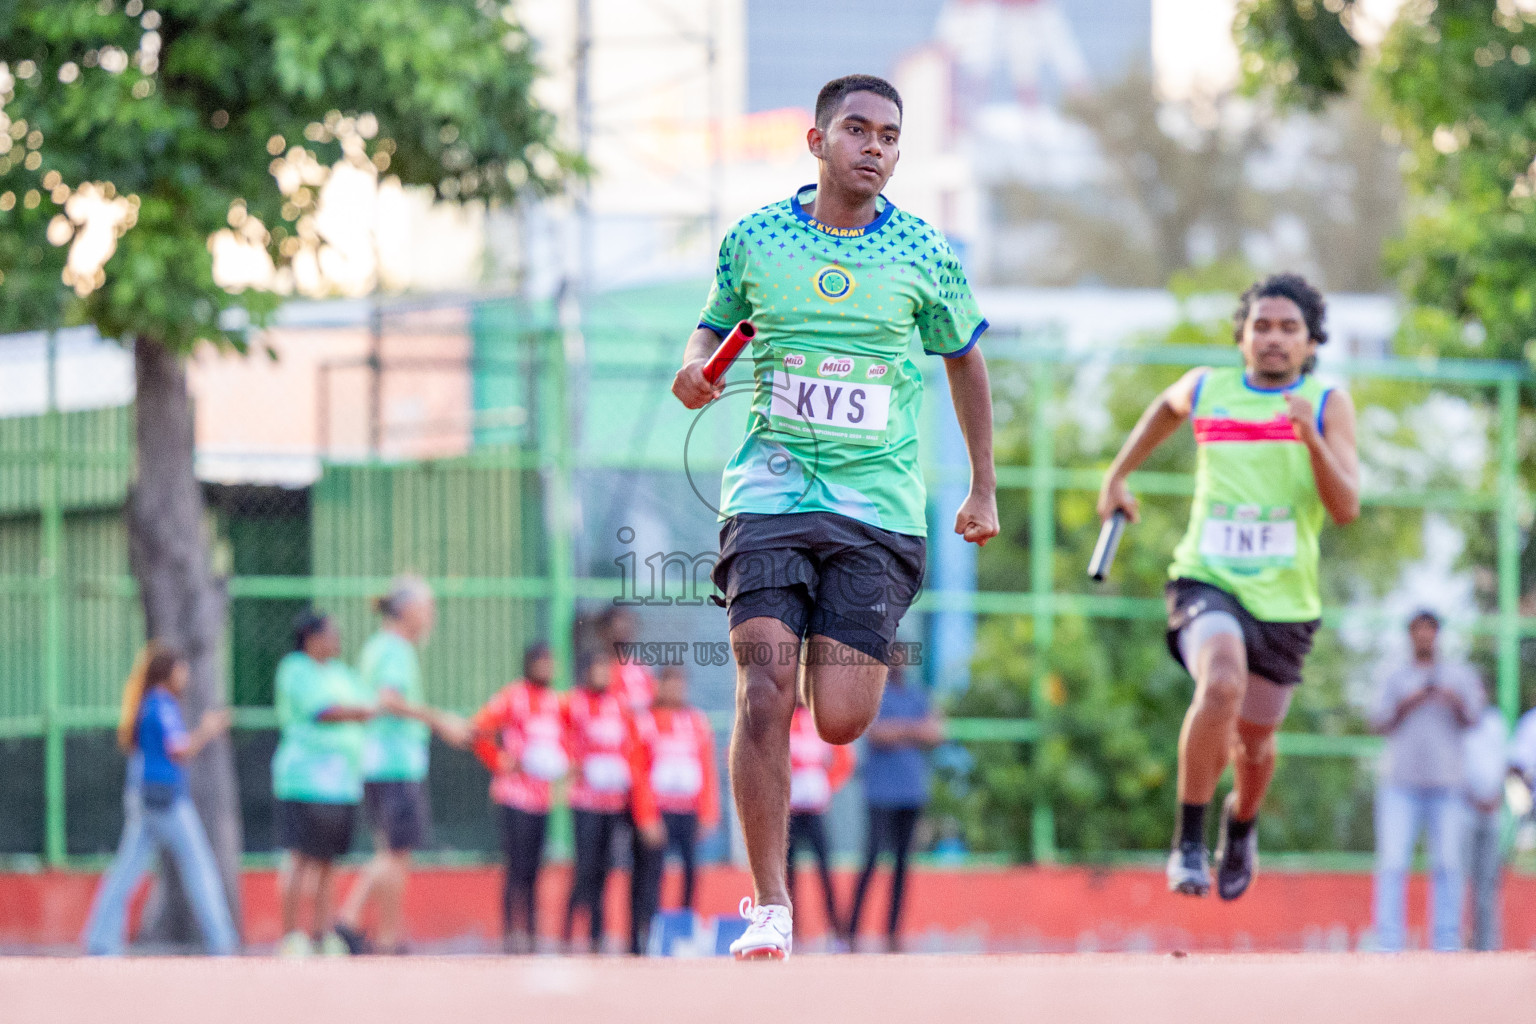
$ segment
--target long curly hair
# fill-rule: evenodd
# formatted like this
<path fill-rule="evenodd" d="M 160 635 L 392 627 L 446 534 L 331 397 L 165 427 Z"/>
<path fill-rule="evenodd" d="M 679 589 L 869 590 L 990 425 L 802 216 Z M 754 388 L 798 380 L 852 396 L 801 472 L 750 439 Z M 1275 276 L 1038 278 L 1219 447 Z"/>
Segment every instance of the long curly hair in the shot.
<path fill-rule="evenodd" d="M 183 661 L 183 657 L 177 649 L 161 641 L 150 640 L 140 652 L 124 685 L 116 735 L 119 748 L 127 754 L 135 749 L 138 719 L 145 695 L 153 688 L 166 682 L 172 675 L 177 665 Z"/>
<path fill-rule="evenodd" d="M 1247 319 L 1254 304 L 1264 298 L 1285 298 L 1294 302 L 1302 314 L 1310 338 L 1320 345 L 1328 342 L 1328 334 L 1325 328 L 1326 301 L 1322 293 L 1301 275 L 1292 273 L 1281 273 L 1268 276 L 1254 283 L 1241 295 L 1233 315 L 1234 341 L 1240 344 Z M 1315 356 L 1307 361 L 1303 371 L 1309 373 L 1315 369 Z"/>

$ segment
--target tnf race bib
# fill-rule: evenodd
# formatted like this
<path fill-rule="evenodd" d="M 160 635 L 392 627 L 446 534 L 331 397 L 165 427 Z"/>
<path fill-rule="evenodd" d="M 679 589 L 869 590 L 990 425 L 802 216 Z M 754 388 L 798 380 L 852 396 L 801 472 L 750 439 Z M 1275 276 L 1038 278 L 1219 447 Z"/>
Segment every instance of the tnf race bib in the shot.
<path fill-rule="evenodd" d="M 596 753 L 587 757 L 583 766 L 583 776 L 587 785 L 592 791 L 600 793 L 617 793 L 627 791 L 630 784 L 630 775 L 628 762 L 623 756 L 613 753 Z"/>
<path fill-rule="evenodd" d="M 776 351 L 774 355 L 773 383 L 769 419 L 770 429 L 779 433 L 861 445 L 877 446 L 885 444 L 892 386 L 888 383 L 897 368 L 888 361 L 860 357 Z"/>
<path fill-rule="evenodd" d="M 696 759 L 684 756 L 673 756 L 658 760 L 652 768 L 651 775 L 652 788 L 659 795 L 668 797 L 689 798 L 699 795 L 703 787 L 703 772 Z"/>
<path fill-rule="evenodd" d="M 1297 548 L 1297 528 L 1289 508 L 1251 505 L 1229 506 L 1217 503 L 1212 505 L 1202 530 L 1200 552 L 1207 561 L 1245 568 L 1288 567 L 1294 565 Z"/>
<path fill-rule="evenodd" d="M 524 749 L 520 761 L 523 770 L 529 775 L 537 779 L 548 782 L 558 779 L 566 773 L 568 766 L 568 758 L 558 743 L 546 740 L 530 742 Z"/>
<path fill-rule="evenodd" d="M 797 769 L 792 774 L 791 780 L 790 803 L 792 808 L 801 809 L 817 809 L 826 805 L 831 799 L 830 783 L 826 769 L 819 767 Z"/>

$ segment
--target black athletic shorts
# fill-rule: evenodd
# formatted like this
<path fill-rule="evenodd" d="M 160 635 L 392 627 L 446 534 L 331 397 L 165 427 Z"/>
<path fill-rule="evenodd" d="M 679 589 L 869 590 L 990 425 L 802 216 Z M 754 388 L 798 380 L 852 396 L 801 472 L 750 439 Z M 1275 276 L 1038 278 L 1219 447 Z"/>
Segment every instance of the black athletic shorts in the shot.
<path fill-rule="evenodd" d="M 357 804 L 327 803 L 279 800 L 277 804 L 277 822 L 278 844 L 280 848 L 317 860 L 333 861 L 350 851 L 357 814 Z"/>
<path fill-rule="evenodd" d="M 926 561 L 926 539 L 883 530 L 839 514 L 818 511 L 781 514 L 739 514 L 727 520 L 720 531 L 721 556 L 713 572 L 714 583 L 724 592 L 730 626 L 763 615 L 781 620 L 797 637 L 826 636 L 888 664 L 900 659 L 892 648 L 900 621 L 922 587 Z"/>
<path fill-rule="evenodd" d="M 1181 577 L 1168 583 L 1165 588 L 1168 611 L 1167 645 L 1174 659 L 1183 664 L 1178 638 L 1181 630 L 1200 614 L 1211 611 L 1221 611 L 1232 615 L 1240 625 L 1243 633 L 1249 672 L 1285 686 L 1301 682 L 1304 660 L 1310 651 L 1321 620 L 1294 622 L 1259 621 L 1229 592 L 1207 583 Z"/>
<path fill-rule="evenodd" d="M 364 784 L 364 803 L 370 824 L 375 831 L 382 834 L 391 853 L 421 849 L 426 844 L 430 828 L 430 812 L 425 783 L 418 781 L 373 781 Z"/>

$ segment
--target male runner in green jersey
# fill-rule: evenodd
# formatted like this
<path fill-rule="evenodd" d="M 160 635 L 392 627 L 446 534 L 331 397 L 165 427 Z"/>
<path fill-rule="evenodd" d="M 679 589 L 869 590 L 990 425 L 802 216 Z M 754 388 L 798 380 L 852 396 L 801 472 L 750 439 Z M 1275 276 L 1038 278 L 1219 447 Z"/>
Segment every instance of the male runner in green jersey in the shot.
<path fill-rule="evenodd" d="M 1167 589 L 1170 649 L 1197 683 L 1179 742 L 1178 825 L 1167 874 L 1171 891 L 1204 896 L 1210 887 L 1204 816 L 1224 768 L 1231 762 L 1236 783 L 1223 806 L 1217 853 L 1217 888 L 1222 899 L 1237 899 L 1251 884 L 1257 857 L 1256 817 L 1275 768 L 1275 733 L 1284 718 L 1319 621 L 1319 536 L 1325 516 L 1344 526 L 1360 513 L 1354 408 L 1347 393 L 1324 387 L 1311 374 L 1318 346 L 1326 341 L 1323 296 L 1300 276 L 1273 275 L 1247 289 L 1233 318 L 1244 367 L 1193 369 L 1154 400 L 1138 422 L 1106 474 L 1097 505 L 1102 519 L 1121 509 L 1135 522 L 1139 511 L 1125 479 L 1188 418 L 1199 447 L 1189 529 L 1175 552 Z"/>
<path fill-rule="evenodd" d="M 731 950 L 739 957 L 783 959 L 790 951 L 791 922 L 785 875 L 790 785 L 789 736 L 802 664 L 807 699 L 821 737 L 837 745 L 855 741 L 877 714 L 898 623 L 920 587 L 925 566 L 926 494 L 917 456 L 922 377 L 907 354 L 914 332 L 928 353 L 941 354 L 970 460 L 971 486 L 953 527 L 965 540 L 982 544 L 998 533 L 988 378 L 977 340 L 986 328 L 964 274 L 943 235 L 880 195 L 898 160 L 902 112 L 899 94 L 886 81 L 862 74 L 834 80 L 821 89 L 807 145 L 819 162 L 818 182 L 737 222 L 721 246 L 714 285 L 672 388 L 686 408 L 699 409 L 723 393 L 701 371 L 709 355 L 738 320 L 750 319 L 758 332 L 750 350 L 756 385 L 745 439 L 724 471 L 720 557 L 713 577 L 724 592 L 738 669 L 737 714 L 730 755 L 732 785 L 754 879 L 756 910 L 742 904 L 752 923 Z"/>

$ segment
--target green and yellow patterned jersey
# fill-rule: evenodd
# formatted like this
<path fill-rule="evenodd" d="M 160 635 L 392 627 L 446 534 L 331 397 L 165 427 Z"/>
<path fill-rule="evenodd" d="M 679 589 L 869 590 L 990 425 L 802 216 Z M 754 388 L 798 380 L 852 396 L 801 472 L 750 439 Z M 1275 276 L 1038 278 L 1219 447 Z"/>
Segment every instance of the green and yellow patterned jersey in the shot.
<path fill-rule="evenodd" d="M 1309 621 L 1320 617 L 1319 542 L 1325 515 L 1306 446 L 1299 440 L 1287 415 L 1286 392 L 1296 393 L 1313 404 L 1320 432 L 1329 390 L 1308 374 L 1285 389 L 1260 389 L 1249 383 L 1242 368 L 1209 369 L 1198 382 L 1191 417 L 1198 448 L 1195 487 L 1188 530 L 1175 551 L 1169 577 L 1203 581 L 1231 592 L 1257 620 L 1279 622 Z"/>
<path fill-rule="evenodd" d="M 971 350 L 987 326 L 956 257 L 942 233 L 881 197 L 876 220 L 856 229 L 821 224 L 808 211 L 817 193 L 814 184 L 737 222 L 721 244 L 715 280 L 699 322 L 722 336 L 744 318 L 758 331 L 751 347 L 755 387 L 744 440 L 723 472 L 721 516 L 822 511 L 841 514 L 884 530 L 915 536 L 926 536 L 926 492 L 919 465 L 917 429 L 923 378 L 907 352 L 915 332 L 926 352 L 955 358 Z"/>
<path fill-rule="evenodd" d="M 338 660 L 323 664 L 298 651 L 286 655 L 279 665 L 275 681 L 277 717 L 282 734 L 272 762 L 274 795 L 280 800 L 329 803 L 356 803 L 361 799 L 364 726 L 357 722 L 322 722 L 317 716 L 335 707 L 353 708 L 366 706 L 360 682 L 348 666 Z"/>

